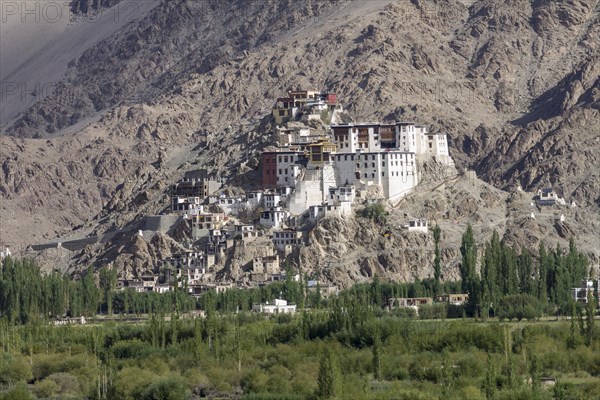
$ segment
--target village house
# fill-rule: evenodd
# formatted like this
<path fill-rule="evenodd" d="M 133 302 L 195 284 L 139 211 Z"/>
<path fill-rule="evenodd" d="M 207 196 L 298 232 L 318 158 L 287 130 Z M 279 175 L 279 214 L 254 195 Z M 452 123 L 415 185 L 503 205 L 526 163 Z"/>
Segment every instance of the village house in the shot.
<path fill-rule="evenodd" d="M 403 308 L 410 308 L 433 304 L 433 298 L 429 297 L 419 297 L 415 298 L 390 298 L 388 301 L 388 306 L 390 310 L 394 309 L 398 307 Z"/>
<path fill-rule="evenodd" d="M 281 201 L 281 196 L 276 192 L 266 192 L 264 195 L 264 208 L 267 209 L 271 209 L 275 207 L 279 207 L 282 200 Z"/>
<path fill-rule="evenodd" d="M 542 189 L 538 190 L 537 197 L 537 204 L 543 206 L 550 206 L 555 205 L 555 204 L 559 199 L 558 195 L 556 194 L 552 188 L 545 188 L 547 189 Z"/>
<path fill-rule="evenodd" d="M 580 287 L 572 288 L 572 299 L 577 302 L 587 304 L 589 296 L 593 296 L 591 297 L 594 298 L 594 284 L 592 280 L 588 279 L 584 279 L 581 283 Z M 600 298 L 600 287 L 596 293 L 596 298 Z M 600 306 L 600 300 L 599 301 Z"/>
<path fill-rule="evenodd" d="M 253 267 L 252 272 L 258 274 L 274 274 L 279 273 L 280 269 L 279 257 L 275 253 L 275 255 L 264 256 L 260 257 L 255 257 L 253 260 Z"/>
<path fill-rule="evenodd" d="M 268 314 L 295 314 L 296 310 L 296 305 L 288 305 L 287 301 L 282 299 L 275 299 L 274 304 L 269 304 L 268 302 L 264 304 L 256 304 L 252 306 L 252 311 L 254 312 Z"/>
<path fill-rule="evenodd" d="M 306 143 L 310 142 L 314 140 L 314 136 L 311 134 L 311 130 L 308 128 L 303 126 L 291 127 L 288 125 L 287 127 L 283 127 L 277 126 L 276 129 L 277 145 L 281 147 L 289 146 L 293 144 Z"/>
<path fill-rule="evenodd" d="M 197 197 L 201 199 L 204 199 L 221 188 L 221 183 L 213 179 L 209 178 L 208 174 L 206 170 L 197 170 L 186 172 L 183 179 L 176 183 L 171 188 L 171 196 L 190 197 Z"/>
<path fill-rule="evenodd" d="M 273 242 L 277 250 L 286 252 L 286 254 L 291 252 L 295 248 L 303 244 L 303 232 L 298 230 L 290 229 L 284 229 L 280 230 L 273 230 Z"/>
<path fill-rule="evenodd" d="M 204 200 L 199 197 L 190 197 L 173 195 L 171 199 L 172 199 L 171 206 L 171 211 L 176 214 L 185 215 L 189 217 L 197 215 L 203 212 L 203 206 L 201 205 Z"/>
<path fill-rule="evenodd" d="M 209 281 L 214 279 L 214 274 L 206 273 L 207 269 L 214 265 L 214 257 L 211 259 L 204 251 L 188 251 L 160 261 L 160 268 L 164 273 L 166 282 L 173 282 L 175 277 L 181 282 L 186 282 L 190 284 Z"/>
<path fill-rule="evenodd" d="M 297 118 L 300 114 L 304 113 L 310 115 L 319 114 L 324 111 L 328 111 L 332 113 L 335 111 L 342 111 L 341 107 L 337 102 L 337 96 L 333 93 L 322 92 L 314 90 L 290 90 L 287 97 L 283 97 L 277 98 L 272 110 L 272 114 L 277 126 L 282 125 Z"/>
<path fill-rule="evenodd" d="M 246 208 L 245 200 L 240 196 L 229 196 L 221 195 L 216 199 L 216 203 L 221 209 L 225 214 L 232 215 L 237 215 Z"/>
<path fill-rule="evenodd" d="M 339 291 L 338 286 L 327 283 L 322 283 L 316 280 L 308 280 L 307 283 L 307 288 L 309 292 L 315 292 L 319 291 L 322 298 L 327 298 L 331 296 L 336 296 Z"/>
<path fill-rule="evenodd" d="M 468 300 L 469 295 L 467 294 L 443 294 L 445 295 L 440 295 L 436 297 L 435 301 L 441 303 L 446 303 L 457 306 L 464 305 Z"/>
<path fill-rule="evenodd" d="M 260 191 L 250 191 L 246 193 L 245 198 L 246 202 L 248 206 L 249 210 L 253 210 L 262 205 L 263 201 L 264 194 L 263 191 L 258 190 Z"/>
<path fill-rule="evenodd" d="M 278 228 L 286 222 L 289 217 L 289 212 L 285 210 L 281 207 L 274 207 L 261 212 L 259 224 L 270 227 Z"/>
<path fill-rule="evenodd" d="M 160 285 L 155 285 L 153 288 L 153 292 L 163 294 L 168 292 L 172 290 L 171 286 L 167 284 L 158 284 Z"/>
<path fill-rule="evenodd" d="M 214 229 L 219 229 L 223 227 L 228 220 L 228 218 L 224 214 L 220 213 L 209 213 L 203 212 L 193 217 L 191 221 L 192 227 L 192 237 L 196 239 L 208 236 L 209 230 Z"/>
<path fill-rule="evenodd" d="M 209 229 L 208 241 L 206 245 L 206 252 L 208 256 L 213 255 L 216 263 L 218 263 L 224 256 L 227 249 L 233 245 L 233 241 L 230 237 L 230 232 L 220 229 Z"/>
<path fill-rule="evenodd" d="M 277 281 L 281 272 L 280 269 L 280 263 L 278 255 L 267 255 L 269 256 L 255 257 L 253 260 L 251 276 L 251 280 L 254 282 L 261 283 L 272 281 Z"/>
<path fill-rule="evenodd" d="M 153 287 L 153 285 L 149 286 L 145 286 L 143 281 L 141 280 L 128 280 L 126 286 L 125 284 L 124 288 L 131 288 L 137 292 L 140 293 L 147 292 L 151 292 Z"/>
<path fill-rule="evenodd" d="M 410 232 L 419 232 L 427 234 L 428 232 L 428 223 L 426 219 L 411 219 L 405 226 L 408 230 Z"/>
<path fill-rule="evenodd" d="M 326 203 L 322 205 L 314 205 L 309 207 L 308 214 L 308 221 L 315 222 L 323 218 L 331 216 L 335 216 L 339 217 L 348 216 L 352 214 L 352 210 L 351 203 L 346 201 L 347 202 L 339 202 L 336 204 L 332 204 Z"/>
<path fill-rule="evenodd" d="M 255 226 L 251 224 L 236 224 L 232 227 L 234 228 L 233 233 L 234 239 L 239 238 L 243 240 L 247 240 L 252 239 L 257 237 L 258 233 L 255 229 Z"/>

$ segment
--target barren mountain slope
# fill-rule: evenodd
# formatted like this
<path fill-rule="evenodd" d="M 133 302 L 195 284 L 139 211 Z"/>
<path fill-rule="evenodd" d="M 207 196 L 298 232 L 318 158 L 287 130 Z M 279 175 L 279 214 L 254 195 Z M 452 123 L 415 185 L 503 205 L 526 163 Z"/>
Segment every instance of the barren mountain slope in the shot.
<path fill-rule="evenodd" d="M 109 229 L 109 225 L 123 226 L 146 212 L 161 210 L 167 185 L 187 168 L 207 166 L 231 177 L 254 173 L 255 161 L 251 158 L 268 139 L 267 123 L 261 121 L 275 99 L 291 87 L 313 87 L 335 91 L 355 119 L 412 119 L 450 135 L 453 156 L 461 166 L 474 166 L 483 178 L 500 187 L 518 183 L 529 191 L 551 183 L 560 193 L 597 213 L 600 199 L 598 108 L 598 2 L 593 0 L 562 2 L 481 0 L 469 8 L 458 2 L 439 1 L 297 2 L 197 2 L 180 0 L 163 2 L 138 23 L 131 24 L 90 49 L 73 63 L 57 93 L 34 105 L 6 131 L 15 137 L 48 137 L 43 140 L 2 137 L 0 193 L 2 197 L 2 242 L 29 243 L 44 235 L 52 237 L 88 220 L 86 231 Z M 109 201 L 109 206 L 94 219 L 90 219 Z"/>

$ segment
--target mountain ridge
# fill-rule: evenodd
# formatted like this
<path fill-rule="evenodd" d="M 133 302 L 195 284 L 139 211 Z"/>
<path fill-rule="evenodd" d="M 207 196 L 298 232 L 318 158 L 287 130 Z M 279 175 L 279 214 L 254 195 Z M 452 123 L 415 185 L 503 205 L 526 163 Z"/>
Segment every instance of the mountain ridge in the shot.
<path fill-rule="evenodd" d="M 207 167 L 232 179 L 239 172 L 251 173 L 260 146 L 269 143 L 269 125 L 262 121 L 276 97 L 293 87 L 314 87 L 335 91 L 356 120 L 389 120 L 412 119 L 450 135 L 451 153 L 461 168 L 474 168 L 483 180 L 510 191 L 520 187 L 531 192 L 550 185 L 583 208 L 596 212 L 600 204 L 598 117 L 598 1 L 563 3 L 479 0 L 468 8 L 461 3 L 424 1 L 351 3 L 347 2 L 274 2 L 275 9 L 266 10 L 257 2 L 234 1 L 230 6 L 246 19 L 226 17 L 231 10 L 214 2 L 198 3 L 183 1 L 163 2 L 141 20 L 126 27 L 91 48 L 73 63 L 56 93 L 37 103 L 5 130 L 12 135 L 0 137 L 2 149 L 0 192 L 2 199 L 2 241 L 29 244 L 35 231 L 35 243 L 63 236 L 76 226 L 98 224 L 111 213 L 116 226 L 123 226 L 149 208 L 159 211 L 152 187 L 165 188 L 186 168 Z M 150 207 L 132 200 L 149 190 Z M 64 134 L 76 122 L 84 124 L 84 128 Z"/>

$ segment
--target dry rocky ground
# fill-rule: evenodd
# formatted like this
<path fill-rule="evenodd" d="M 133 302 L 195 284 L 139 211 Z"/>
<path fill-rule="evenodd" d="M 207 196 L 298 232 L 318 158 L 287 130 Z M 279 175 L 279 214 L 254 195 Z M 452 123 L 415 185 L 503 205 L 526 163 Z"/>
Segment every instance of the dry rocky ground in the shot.
<path fill-rule="evenodd" d="M 165 208 L 168 185 L 182 176 L 185 170 L 204 167 L 223 175 L 233 187 L 247 187 L 257 183 L 257 154 L 271 139 L 267 115 L 275 98 L 293 86 L 334 90 L 356 120 L 413 119 L 451 137 L 451 153 L 461 170 L 473 168 L 482 180 L 458 180 L 434 191 L 420 191 L 393 209 L 390 219 L 399 225 L 406 214 L 434 218 L 442 225 L 448 276 L 456 276 L 459 237 L 467 220 L 475 224 L 481 242 L 496 228 L 509 240 L 534 249 L 539 240 L 564 244 L 571 234 L 598 263 L 600 191 L 600 104 L 599 5 L 597 0 L 556 1 L 481 0 L 468 7 L 459 1 L 235 1 L 231 2 L 174 0 L 163 2 L 91 47 L 69 63 L 56 92 L 29 107 L 13 119 L 0 121 L 4 135 L 0 137 L 0 242 L 20 251 L 25 245 L 117 229 Z M 367 277 L 376 271 L 390 278 L 405 279 L 430 275 L 431 239 L 397 232 L 385 239 L 378 228 L 352 219 L 324 221 L 310 236 L 309 245 L 290 260 L 313 268 L 330 266 L 330 277 L 344 284 Z M 143 268 L 176 245 L 167 237 L 155 237 L 156 244 L 144 245 L 132 235 L 84 254 L 47 256 L 45 264 L 85 268 L 92 260 L 123 257 L 123 270 L 132 271 Z M 544 211 L 536 220 L 529 219 L 531 192 L 550 185 L 569 201 L 575 200 L 580 207 L 561 211 L 568 217 L 565 226 L 553 222 L 559 211 Z M 92 12 L 79 0 L 75 12 Z M 42 62 L 34 56 L 27 63 Z"/>

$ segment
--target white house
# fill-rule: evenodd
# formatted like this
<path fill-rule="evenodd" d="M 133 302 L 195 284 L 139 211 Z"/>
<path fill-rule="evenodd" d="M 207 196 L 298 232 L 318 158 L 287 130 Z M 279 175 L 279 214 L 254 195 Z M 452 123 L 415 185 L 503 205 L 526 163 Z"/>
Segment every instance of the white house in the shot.
<path fill-rule="evenodd" d="M 263 198 L 264 195 L 262 191 L 251 191 L 246 193 L 246 202 L 248 206 L 248 208 L 252 210 L 256 208 L 262 204 Z"/>
<path fill-rule="evenodd" d="M 274 304 L 259 304 L 253 305 L 252 310 L 256 312 L 268 314 L 294 314 L 296 311 L 296 305 L 288 305 L 287 301 L 282 299 L 275 299 Z"/>
<path fill-rule="evenodd" d="M 281 197 L 278 193 L 274 192 L 268 192 L 264 194 L 264 199 L 263 203 L 265 209 L 269 209 L 274 208 L 280 206 L 281 198 Z"/>
<path fill-rule="evenodd" d="M 220 196 L 217 201 L 217 203 L 222 210 L 225 214 L 234 215 L 238 215 L 246 206 L 245 202 L 243 201 L 242 197 L 238 196 Z"/>
<path fill-rule="evenodd" d="M 257 236 L 257 232 L 255 229 L 254 225 L 250 224 L 238 224 L 234 225 L 234 238 L 239 236 L 243 239 L 251 239 L 256 237 Z"/>
<path fill-rule="evenodd" d="M 176 195 L 172 196 L 171 209 L 173 213 L 181 214 L 184 215 L 193 216 L 203 212 L 203 207 L 201 204 L 203 199 L 197 196 L 181 196 Z"/>
<path fill-rule="evenodd" d="M 279 227 L 286 222 L 289 217 L 289 212 L 285 210 L 281 207 L 274 207 L 270 209 L 261 212 L 260 219 L 260 224 L 266 226 L 278 228 Z"/>
<path fill-rule="evenodd" d="M 572 298 L 574 301 L 587 304 L 589 295 L 594 295 L 594 285 L 592 280 L 584 279 L 581 283 L 581 287 L 572 288 Z M 596 294 L 600 299 L 600 288 Z"/>
<path fill-rule="evenodd" d="M 413 219 L 409 221 L 409 223 L 405 226 L 407 227 L 409 232 L 417 232 L 428 233 L 428 223 L 426 219 Z"/>

